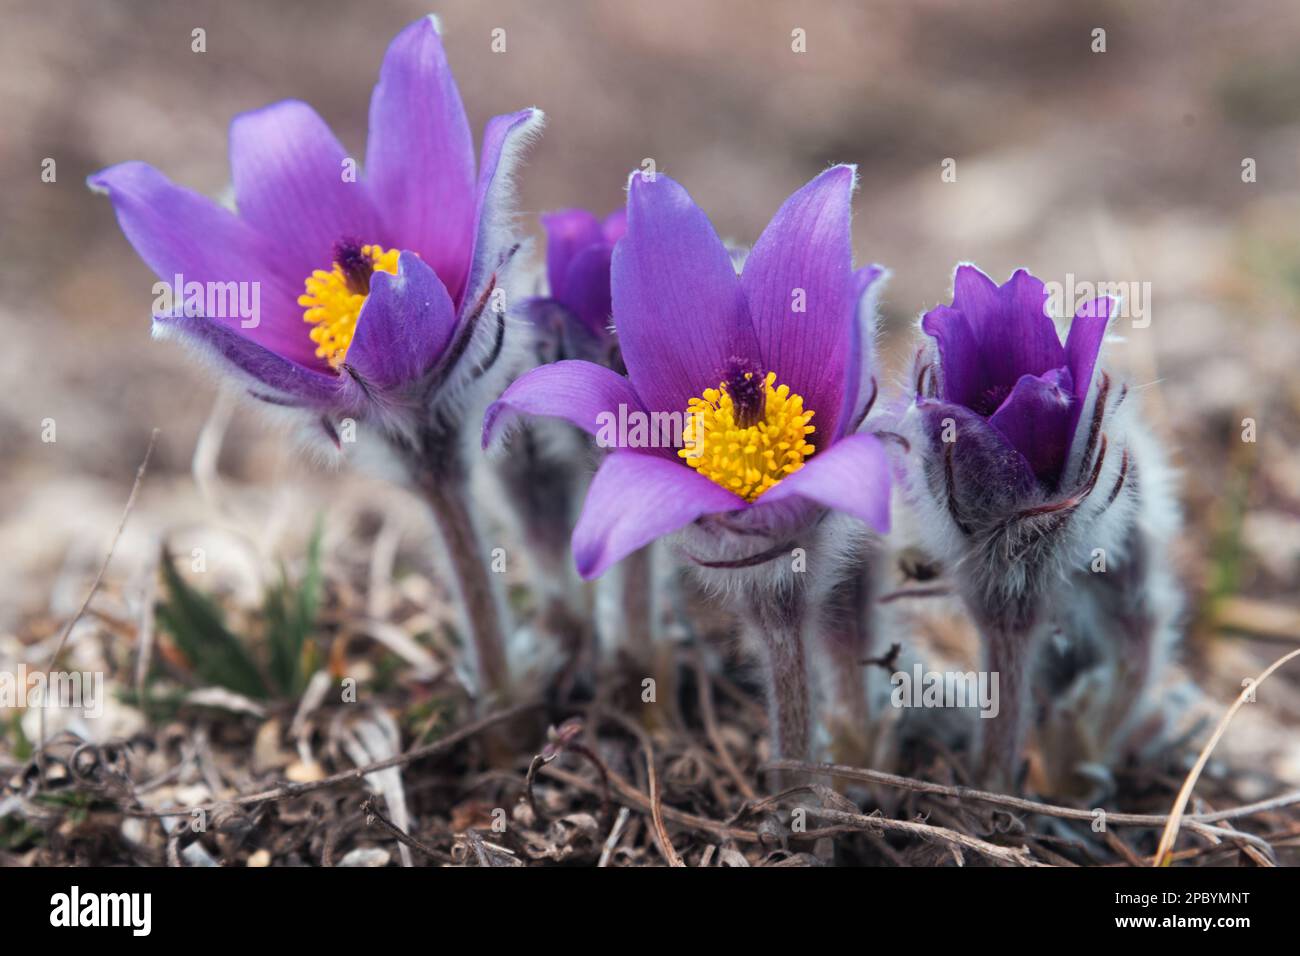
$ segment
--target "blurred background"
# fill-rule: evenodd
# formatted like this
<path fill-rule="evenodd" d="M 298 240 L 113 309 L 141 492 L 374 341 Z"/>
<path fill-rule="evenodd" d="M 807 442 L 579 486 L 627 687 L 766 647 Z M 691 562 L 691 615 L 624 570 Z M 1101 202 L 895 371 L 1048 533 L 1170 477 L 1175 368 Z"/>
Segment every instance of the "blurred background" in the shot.
<path fill-rule="evenodd" d="M 436 4 L 450 58 L 476 132 L 491 115 L 537 104 L 549 123 L 520 178 L 523 222 L 537 236 L 536 213 L 574 204 L 605 212 L 621 203 L 625 175 L 648 157 L 687 187 L 726 238 L 750 244 L 786 195 L 833 161 L 859 164 L 854 235 L 857 259 L 894 270 L 883 300 L 883 359 L 896 376 L 909 361 L 916 316 L 949 296 L 953 265 L 972 260 L 1000 280 L 1022 265 L 1046 280 L 1149 282 L 1148 326 L 1119 322 L 1110 360 L 1127 369 L 1184 475 L 1186 527 L 1177 568 L 1191 595 L 1187 664 L 1210 697 L 1221 702 L 1300 637 L 1300 325 L 1300 5 L 1283 1 L 1099 3 L 823 2 L 816 5 L 728 0 L 627 3 L 445 0 Z M 151 472 L 108 580 L 140 583 L 155 560 L 158 533 L 221 519 L 270 552 L 300 553 L 317 511 L 348 510 L 362 528 L 408 506 L 380 485 L 307 462 L 255 409 L 219 402 L 216 384 L 177 347 L 149 339 L 152 276 L 120 234 L 108 202 L 84 188 L 87 173 L 128 158 L 149 161 L 177 182 L 215 196 L 227 185 L 226 127 L 233 114 L 290 96 L 312 102 L 355 156 L 364 152 L 368 100 L 386 44 L 428 2 L 4 1 L 0 37 L 0 371 L 4 382 L 0 413 L 0 656 L 49 640 L 95 574 L 153 427 L 162 429 Z M 1300 718 L 1300 669 L 1279 673 L 1268 711 L 1285 729 Z M 1300 780 L 1300 751 L 1270 738 L 1272 770 Z M 1260 743 L 1245 712 L 1231 734 L 1239 751 Z M 191 30 L 206 30 L 206 53 L 191 52 Z M 505 30 L 506 51 L 491 52 L 493 29 Z M 56 160 L 56 181 L 41 181 L 44 159 Z M 1255 421 L 1257 442 L 1242 442 L 1245 418 Z M 806 53 L 793 52 L 793 30 L 805 30 Z M 329 522 L 335 548 L 352 532 Z M 41 440 L 51 418 L 58 440 Z"/>

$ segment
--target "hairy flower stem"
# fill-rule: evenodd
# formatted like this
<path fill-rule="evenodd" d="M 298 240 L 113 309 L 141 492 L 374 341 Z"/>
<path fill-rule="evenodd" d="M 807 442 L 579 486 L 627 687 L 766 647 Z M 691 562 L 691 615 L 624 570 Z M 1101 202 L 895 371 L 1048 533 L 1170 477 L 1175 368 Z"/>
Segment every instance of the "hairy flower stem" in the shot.
<path fill-rule="evenodd" d="M 805 604 L 802 593 L 797 587 L 792 591 L 749 595 L 746 604 L 739 610 L 746 641 L 763 655 L 766 666 L 772 754 L 774 758 L 804 760 L 809 756 L 811 744 L 811 714 L 807 657 L 804 638 Z"/>
<path fill-rule="evenodd" d="M 854 766 L 869 766 L 871 751 L 871 720 L 867 692 L 867 670 L 863 662 L 871 653 L 872 638 L 871 619 L 871 579 L 868 571 L 861 571 L 841 582 L 832 590 L 818 610 L 815 623 L 818 632 L 812 653 L 821 699 L 822 723 L 830 734 L 830 759 L 836 763 Z"/>
<path fill-rule="evenodd" d="M 1032 657 L 1036 627 L 1032 620 L 1009 621 L 1005 619 L 990 619 L 981 623 L 980 630 L 985 650 L 985 669 L 990 675 L 997 674 L 997 717 L 979 720 L 983 734 L 981 761 L 978 773 L 985 786 L 1010 793 L 1015 792 L 1020 756 L 1026 733 L 1030 712 L 1028 677 L 1032 670 Z"/>
<path fill-rule="evenodd" d="M 618 599 L 623 642 L 622 648 L 634 667 L 646 670 L 655 683 L 656 700 L 660 706 L 642 708 L 648 730 L 672 726 L 677 720 L 677 674 L 672 645 L 660 639 L 653 545 L 648 545 L 624 558 L 619 566 Z"/>
<path fill-rule="evenodd" d="M 540 606 L 538 624 L 557 644 L 568 661 L 567 677 L 589 684 L 594 681 L 597 657 L 591 620 L 590 591 L 578 577 L 573 564 L 570 541 L 573 525 L 576 493 L 583 482 L 574 463 L 560 454 L 550 453 L 543 422 L 524 425 L 510 438 L 509 453 L 496 465 L 496 473 L 518 519 L 533 578 L 533 590 Z"/>
<path fill-rule="evenodd" d="M 1110 574 L 1093 574 L 1089 583 L 1094 585 L 1099 613 L 1100 632 L 1118 635 L 1112 647 L 1117 659 L 1112 705 L 1097 735 L 1100 740 L 1110 742 L 1126 730 L 1132 716 L 1139 712 L 1152 677 L 1152 667 L 1159 616 L 1155 603 L 1157 596 L 1168 592 L 1170 588 L 1154 586 L 1155 569 L 1151 561 L 1151 543 L 1134 527 L 1130 532 L 1126 559 L 1117 563 Z"/>
<path fill-rule="evenodd" d="M 480 695 L 496 698 L 498 703 L 508 698 L 510 687 L 501 609 L 470 507 L 467 483 L 462 478 L 430 478 L 421 482 L 421 490 L 432 511 L 442 537 L 455 579 L 474 653 L 474 660 Z"/>
<path fill-rule="evenodd" d="M 655 613 L 653 593 L 653 565 L 652 546 L 646 546 L 624 558 L 620 565 L 619 601 L 624 631 L 625 646 L 632 657 L 638 661 L 649 663 L 654 659 L 656 643 Z"/>

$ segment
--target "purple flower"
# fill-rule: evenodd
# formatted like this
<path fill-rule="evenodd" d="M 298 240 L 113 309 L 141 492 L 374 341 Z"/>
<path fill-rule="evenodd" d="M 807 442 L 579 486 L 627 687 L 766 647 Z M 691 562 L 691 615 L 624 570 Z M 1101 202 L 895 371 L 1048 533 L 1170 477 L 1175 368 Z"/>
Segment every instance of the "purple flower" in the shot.
<path fill-rule="evenodd" d="M 591 579 L 648 542 L 713 515 L 754 528 L 835 508 L 883 532 L 888 526 L 889 477 L 886 454 L 874 435 L 854 434 L 869 400 L 856 304 L 880 271 L 874 267 L 853 271 L 850 224 L 854 169 L 837 165 L 788 198 L 749 255 L 741 276 L 709 221 L 681 186 L 665 176 L 631 175 L 626 232 L 611 255 L 613 316 L 627 376 L 586 361 L 563 361 L 537 368 L 516 381 L 486 412 L 483 443 L 487 445 L 514 413 L 562 418 L 596 436 L 598 444 L 615 446 L 594 477 L 572 540 L 580 574 Z M 665 423 L 683 422 L 682 441 L 655 441 Z M 576 267 L 570 261 L 562 291 Z"/>
<path fill-rule="evenodd" d="M 477 173 L 470 127 L 433 18 L 425 17 L 407 27 L 389 45 L 372 98 L 364 176 L 318 114 L 303 102 L 285 101 L 236 117 L 229 134 L 236 213 L 170 181 L 150 165 L 131 161 L 95 173 L 87 182 L 109 196 L 125 236 L 164 283 L 201 290 L 195 302 L 155 310 L 154 334 L 179 336 L 242 378 L 257 398 L 327 413 L 353 413 L 396 407 L 421 408 L 465 351 L 513 241 L 502 229 L 513 159 L 543 117 L 533 109 L 494 118 L 487 124 Z M 252 288 L 257 315 L 233 314 L 222 291 Z"/>
<path fill-rule="evenodd" d="M 976 268 L 963 264 L 955 273 L 953 305 L 936 307 L 924 316 L 921 327 L 937 342 L 938 370 L 930 385 L 937 386 L 937 401 L 928 402 L 927 417 L 933 427 L 950 417 L 959 432 L 971 427 L 978 436 L 975 441 L 959 443 L 955 453 L 962 456 L 964 449 L 997 462 L 998 478 L 1017 488 L 1037 484 L 1051 492 L 1059 487 L 1091 381 L 1110 312 L 1110 299 L 1100 298 L 1084 304 L 1073 322 L 1064 348 L 1046 308 L 1047 293 L 1041 281 L 1020 269 L 1001 287 Z"/>
<path fill-rule="evenodd" d="M 1000 714 L 984 726 L 980 773 L 991 785 L 1015 786 L 1020 749 L 1030 718 L 1030 673 L 1048 618 L 1047 595 L 1055 593 L 1057 604 L 1069 600 L 1068 574 L 1086 566 L 1090 554 L 1122 551 L 1120 534 L 1131 511 L 1130 454 L 1123 420 L 1115 416 L 1127 390 L 1111 397 L 1107 375 L 1094 376 L 1112 304 L 1104 297 L 1084 304 L 1073 320 L 1064 347 L 1048 311 L 1044 283 L 1020 269 L 1000 288 L 973 266 L 957 268 L 952 306 L 938 306 L 923 317 L 922 328 L 934 341 L 917 356 L 916 403 L 900 424 L 910 434 L 921 472 L 911 480 L 908 497 L 927 548 L 947 564 L 983 639 L 986 670 L 1001 676 Z"/>

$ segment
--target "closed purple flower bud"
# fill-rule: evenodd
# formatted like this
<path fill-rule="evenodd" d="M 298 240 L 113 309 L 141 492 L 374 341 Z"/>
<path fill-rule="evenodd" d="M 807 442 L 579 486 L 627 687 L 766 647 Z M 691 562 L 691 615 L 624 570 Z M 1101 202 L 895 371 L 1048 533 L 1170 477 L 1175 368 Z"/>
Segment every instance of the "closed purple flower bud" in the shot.
<path fill-rule="evenodd" d="M 1097 370 L 1099 349 L 1110 317 L 1111 302 L 1104 297 L 1085 304 L 1073 320 L 1064 346 L 1047 311 L 1047 293 L 1041 281 L 1021 270 L 1000 288 L 976 268 L 963 264 L 955 274 L 953 305 L 936 307 L 923 317 L 922 328 L 932 341 L 919 354 L 915 371 L 915 400 L 899 427 L 911 440 L 917 465 L 908 495 L 928 550 L 948 563 L 984 639 L 988 669 L 1000 673 L 1002 712 L 985 727 L 984 772 L 1009 787 L 1028 716 L 1028 677 L 1046 617 L 1043 608 L 1046 593 L 1088 562 L 1095 548 L 1119 553 L 1135 507 L 1123 406 L 1128 388 L 1113 388 L 1109 377 Z"/>

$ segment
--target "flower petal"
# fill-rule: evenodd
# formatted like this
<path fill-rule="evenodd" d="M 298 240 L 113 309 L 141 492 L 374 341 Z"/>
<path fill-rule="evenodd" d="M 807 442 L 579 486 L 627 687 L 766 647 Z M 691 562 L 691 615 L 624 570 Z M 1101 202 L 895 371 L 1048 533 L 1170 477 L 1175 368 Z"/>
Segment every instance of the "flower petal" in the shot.
<path fill-rule="evenodd" d="M 599 576 L 618 561 L 652 541 L 681 528 L 703 515 L 745 508 L 744 500 L 680 463 L 664 457 L 631 451 L 619 451 L 608 456 L 594 476 L 573 535 L 573 550 L 578 571 L 585 580 Z"/>
<path fill-rule="evenodd" d="M 633 385 L 651 411 L 685 411 L 689 400 L 722 381 L 728 359 L 739 356 L 756 362 L 761 355 L 739 281 L 727 251 L 708 219 L 681 186 L 661 173 L 651 179 L 634 172 L 630 178 L 628 205 L 628 231 L 615 248 L 612 263 L 613 312 L 621 351 Z"/>
<path fill-rule="evenodd" d="M 234 190 L 240 217 L 274 242 L 288 282 L 301 285 L 314 269 L 330 269 L 335 244 L 344 238 L 367 242 L 379 241 L 380 222 L 367 186 L 359 176 L 344 177 L 348 155 L 320 116 L 306 103 L 289 100 L 236 116 L 230 127 L 230 158 Z"/>
<path fill-rule="evenodd" d="M 939 354 L 941 393 L 944 400 L 973 408 L 987 387 L 981 345 L 977 339 L 965 312 L 952 307 L 940 305 L 926 313 L 922 321 L 923 331 L 936 340 Z"/>
<path fill-rule="evenodd" d="M 846 388 L 846 368 L 856 303 L 852 296 L 851 198 L 856 175 L 854 167 L 842 165 L 831 168 L 797 191 L 783 204 L 748 255 L 741 279 L 765 369 L 776 373 L 778 381 L 804 397 L 805 407 L 814 410 L 819 434 L 836 435 Z"/>
<path fill-rule="evenodd" d="M 324 409 L 335 405 L 341 400 L 340 383 L 336 375 L 315 371 L 288 360 L 257 344 L 234 330 L 206 318 L 178 315 L 155 316 L 153 327 L 154 337 L 160 339 L 179 338 L 202 358 L 215 360 L 222 373 L 242 378 L 255 396 L 277 403 Z"/>
<path fill-rule="evenodd" d="M 348 349 L 346 362 L 365 383 L 384 389 L 392 389 L 419 378 L 433 366 L 449 342 L 456 325 L 455 307 L 447 291 L 434 271 L 413 252 L 404 250 L 399 257 L 397 275 L 376 270 L 371 277 L 370 292 L 359 315 L 354 339 Z"/>
<path fill-rule="evenodd" d="M 971 264 L 960 264 L 955 271 L 952 308 L 966 314 L 972 330 L 978 334 L 982 333 L 988 324 L 996 323 L 1000 317 L 999 287 L 990 277 Z"/>
<path fill-rule="evenodd" d="M 475 189 L 474 146 L 469 122 L 440 38 L 435 19 L 424 16 L 401 31 L 388 47 L 371 100 L 365 174 L 385 224 L 390 245 L 416 251 L 440 277 L 452 298 L 458 302 L 469 271 L 475 224 Z"/>
<path fill-rule="evenodd" d="M 488 279 L 502 263 L 515 240 L 512 218 L 515 196 L 513 173 L 525 149 L 540 132 L 545 120 L 542 110 L 532 108 L 494 117 L 485 127 L 477 188 L 473 240 L 468 281 L 457 300 L 463 311 L 467 301 L 477 297 Z M 448 286 L 455 299 L 458 295 Z"/>
<path fill-rule="evenodd" d="M 567 287 L 566 282 L 569 268 L 577 254 L 588 247 L 605 244 L 604 235 L 600 220 L 589 210 L 574 208 L 541 215 L 540 220 L 547 237 L 546 260 L 548 279 L 551 297 L 564 301 Z"/>
<path fill-rule="evenodd" d="M 968 319 L 981 342 L 986 371 L 995 385 L 1012 386 L 1024 375 L 1038 376 L 1065 365 L 1065 358 L 1056 327 L 1047 310 L 1048 295 L 1042 282 L 1021 268 L 999 290 L 1000 315 L 995 324 L 986 323 L 982 329 L 968 313 Z"/>
<path fill-rule="evenodd" d="M 881 442 L 871 433 L 844 437 L 826 450 L 816 454 L 797 471 L 783 479 L 759 498 L 758 505 L 799 497 L 858 518 L 879 533 L 887 533 L 890 525 L 890 497 L 891 479 L 889 458 Z"/>
<path fill-rule="evenodd" d="M 570 263 L 564 287 L 566 291 L 563 301 L 593 335 L 600 336 L 607 333 L 611 323 L 612 305 L 610 278 L 612 248 L 606 244 L 589 247 L 579 252 Z"/>
<path fill-rule="evenodd" d="M 1078 311 L 1070 327 L 1065 347 L 1066 363 L 1071 373 L 1076 397 L 1081 405 L 1089 391 L 1102 342 L 1111 317 L 1113 303 L 1111 298 L 1102 296 L 1084 303 Z"/>
<path fill-rule="evenodd" d="M 867 403 L 873 400 L 873 392 L 878 393 L 879 383 L 873 383 L 875 370 L 873 361 L 875 353 L 877 309 L 880 293 L 888 271 L 878 265 L 870 265 L 857 270 L 852 275 L 852 298 L 855 303 L 855 318 L 851 330 L 845 379 L 846 383 L 845 400 L 840 419 L 840 434 L 859 425 L 859 420 L 867 410 Z"/>
<path fill-rule="evenodd" d="M 1077 404 L 1073 396 L 1073 385 L 1069 369 L 1062 368 L 1050 371 L 1040 376 L 1025 375 L 1020 378 L 1007 398 L 988 421 L 1025 457 L 1037 478 L 1049 487 L 1054 488 L 1066 461 Z"/>
<path fill-rule="evenodd" d="M 486 410 L 481 444 L 486 449 L 503 430 L 511 418 L 517 414 L 538 415 L 563 419 L 594 436 L 599 432 L 604 414 L 619 415 L 620 404 L 630 412 L 644 413 L 644 407 L 628 379 L 604 367 L 586 361 L 564 360 L 535 368 L 518 379 Z"/>
<path fill-rule="evenodd" d="M 616 244 L 626 233 L 627 227 L 627 211 L 625 207 L 614 211 L 607 216 L 603 222 L 602 228 L 606 242 L 612 246 Z"/>
<path fill-rule="evenodd" d="M 143 162 L 129 162 L 107 168 L 87 178 L 90 188 L 108 194 L 123 232 L 143 261 L 166 283 L 174 283 L 179 275 L 182 283 L 246 283 L 258 293 L 257 325 L 246 329 L 240 316 L 210 316 L 209 320 L 233 329 L 240 335 L 288 359 L 313 369 L 323 365 L 314 355 L 315 347 L 303 330 L 302 309 L 296 305 L 296 290 L 287 285 L 271 267 L 276 253 L 267 240 L 239 218 L 206 197 L 171 183 L 163 174 Z"/>

